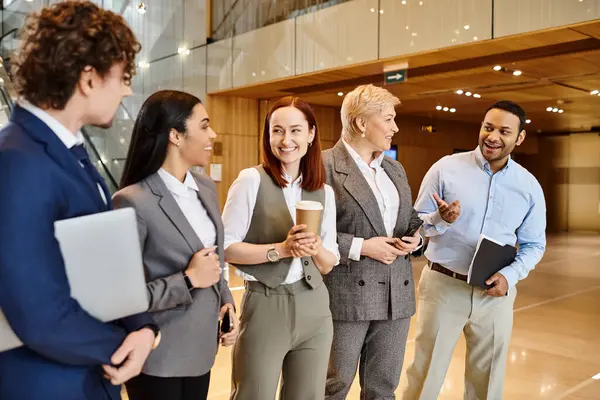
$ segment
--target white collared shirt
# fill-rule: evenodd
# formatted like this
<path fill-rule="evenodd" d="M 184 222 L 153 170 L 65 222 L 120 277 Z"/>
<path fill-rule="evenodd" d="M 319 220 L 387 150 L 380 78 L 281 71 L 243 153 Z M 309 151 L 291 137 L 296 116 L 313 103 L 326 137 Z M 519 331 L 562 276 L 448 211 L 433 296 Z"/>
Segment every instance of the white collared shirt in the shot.
<path fill-rule="evenodd" d="M 383 220 L 387 236 L 392 238 L 397 220 L 400 203 L 398 190 L 381 165 L 384 158 L 383 153 L 368 165 L 352 147 L 342 138 L 345 147 L 363 175 L 375 197 Z M 349 254 L 349 258 L 356 261 L 360 260 L 361 251 L 364 239 L 354 237 Z"/>
<path fill-rule="evenodd" d="M 199 188 L 191 173 L 188 171 L 183 183 L 162 168 L 157 172 L 174 198 L 177 204 L 188 221 L 205 248 L 209 248 L 215 246 L 217 233 L 216 228 L 206 209 L 198 197 Z"/>
<path fill-rule="evenodd" d="M 225 228 L 225 250 L 232 244 L 243 242 L 250 227 L 260 183 L 260 172 L 255 168 L 249 168 L 241 171 L 238 177 L 230 187 L 226 204 L 223 213 L 223 221 Z M 321 227 L 321 237 L 324 248 L 336 256 L 336 266 L 339 262 L 340 257 L 337 242 L 335 197 L 333 190 L 329 185 L 325 185 L 325 203 Z M 282 188 L 287 207 L 295 225 L 296 215 L 296 203 L 302 200 L 301 176 L 293 184 L 289 175 L 283 175 L 288 183 L 287 187 Z M 294 257 L 288 275 L 283 283 L 289 284 L 299 281 L 304 275 L 301 259 Z M 238 274 L 244 279 L 250 281 L 256 281 L 254 277 L 238 270 Z"/>
<path fill-rule="evenodd" d="M 48 126 L 50 130 L 52 130 L 64 145 L 69 149 L 77 145 L 85 144 L 83 135 L 80 130 L 75 134 L 74 134 L 48 113 L 44 110 L 24 100 L 19 100 L 19 105 L 26 110 L 35 116 Z M 97 185 L 100 195 L 105 204 L 107 204 L 107 200 L 104 192 L 99 183 Z"/>

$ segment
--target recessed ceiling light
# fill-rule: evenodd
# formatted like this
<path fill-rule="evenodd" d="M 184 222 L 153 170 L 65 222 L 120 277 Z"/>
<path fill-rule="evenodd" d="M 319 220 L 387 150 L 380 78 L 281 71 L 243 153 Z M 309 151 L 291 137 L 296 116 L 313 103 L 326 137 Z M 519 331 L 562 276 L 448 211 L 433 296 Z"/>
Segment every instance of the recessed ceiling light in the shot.
<path fill-rule="evenodd" d="M 460 89 L 456 91 L 457 94 L 461 95 L 465 92 L 464 91 Z"/>
<path fill-rule="evenodd" d="M 473 95 L 472 94 L 471 92 L 466 92 L 465 95 L 469 97 Z"/>
<path fill-rule="evenodd" d="M 138 64 L 139 67 L 143 69 L 147 69 L 149 67 L 149 63 L 144 61 L 140 61 Z"/>
<path fill-rule="evenodd" d="M 425 3 L 422 1 L 421 1 L 419 2 L 419 6 L 421 6 Z"/>
<path fill-rule="evenodd" d="M 528 124 L 532 123 L 531 122 L 531 119 L 527 119 L 526 122 Z"/>
<path fill-rule="evenodd" d="M 481 98 L 481 95 L 476 93 L 472 96 L 475 98 Z"/>
<path fill-rule="evenodd" d="M 438 105 L 436 108 L 436 110 L 439 110 L 437 111 L 442 110 L 442 106 Z"/>
<path fill-rule="evenodd" d="M 546 111 L 550 112 L 554 109 L 552 107 L 547 107 Z"/>
<path fill-rule="evenodd" d="M 554 108 L 553 107 L 552 112 L 556 113 L 560 110 L 558 108 Z"/>
<path fill-rule="evenodd" d="M 465 25 L 464 28 L 465 30 L 469 30 L 470 29 L 470 25 Z"/>
<path fill-rule="evenodd" d="M 375 8 L 371 8 L 370 11 L 370 12 L 375 13 Z"/>
<path fill-rule="evenodd" d="M 447 111 L 450 109 L 447 107 L 443 107 L 443 111 Z"/>
<path fill-rule="evenodd" d="M 382 9 L 378 12 L 380 12 L 380 14 L 384 14 L 384 10 Z"/>
<path fill-rule="evenodd" d="M 598 90 L 594 90 L 589 93 L 592 95 L 596 95 L 600 93 L 600 91 Z"/>
<path fill-rule="evenodd" d="M 520 76 L 522 73 L 523 72 L 519 70 L 515 70 L 514 72 L 513 70 L 513 75 L 516 76 Z"/>
<path fill-rule="evenodd" d="M 449 111 L 452 113 L 455 113 L 456 111 L 456 109 L 455 108 L 451 108 Z"/>
<path fill-rule="evenodd" d="M 178 50 L 178 54 L 184 55 L 188 55 L 190 54 L 190 50 L 184 47 L 179 47 Z"/>
<path fill-rule="evenodd" d="M 498 65 L 497 65 L 492 68 L 496 71 L 500 71 L 502 70 L 502 66 Z"/>
<path fill-rule="evenodd" d="M 136 8 L 138 13 L 143 15 L 144 14 L 146 13 L 147 9 L 147 7 L 143 1 L 140 1 L 137 6 Z"/>
<path fill-rule="evenodd" d="M 342 92 L 338 92 L 337 95 L 341 97 L 342 96 L 345 94 Z"/>
<path fill-rule="evenodd" d="M 406 2 L 408 1 L 404 0 L 400 3 L 402 4 L 405 5 L 408 3 Z"/>
<path fill-rule="evenodd" d="M 565 111 L 563 109 L 559 109 L 558 112 L 558 113 L 562 113 Z"/>

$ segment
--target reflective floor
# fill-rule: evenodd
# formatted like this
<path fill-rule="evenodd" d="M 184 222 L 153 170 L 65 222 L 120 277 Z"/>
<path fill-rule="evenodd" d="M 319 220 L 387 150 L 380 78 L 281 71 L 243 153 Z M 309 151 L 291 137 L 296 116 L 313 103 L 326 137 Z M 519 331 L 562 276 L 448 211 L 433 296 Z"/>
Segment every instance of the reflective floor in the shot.
<path fill-rule="evenodd" d="M 505 399 L 558 399 L 585 400 L 600 399 L 600 381 L 592 378 L 600 372 L 600 236 L 564 235 L 549 238 L 547 251 L 543 260 L 527 279 L 519 283 L 515 309 L 513 335 L 509 351 L 504 395 Z M 462 399 L 465 352 L 464 340 L 460 339 L 457 346 L 439 399 Z M 231 351 L 221 348 L 213 369 L 209 399 L 220 400 L 228 398 L 231 372 Z M 410 364 L 414 355 L 415 324 L 413 319 L 408 341 L 404 369 Z M 423 258 L 414 261 L 416 282 L 425 263 Z M 348 399 L 359 399 L 360 388 L 356 380 Z M 241 286 L 241 282 L 238 277 L 231 274 L 231 287 Z M 237 304 L 241 301 L 243 290 L 235 290 L 234 294 Z M 403 370 L 398 397 L 405 382 L 405 375 Z"/>

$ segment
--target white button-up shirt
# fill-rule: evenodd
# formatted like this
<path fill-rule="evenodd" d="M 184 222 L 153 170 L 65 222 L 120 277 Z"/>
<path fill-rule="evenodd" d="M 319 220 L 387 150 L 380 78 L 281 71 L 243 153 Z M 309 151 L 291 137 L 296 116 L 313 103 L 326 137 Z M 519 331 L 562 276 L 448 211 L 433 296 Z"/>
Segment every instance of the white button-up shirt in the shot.
<path fill-rule="evenodd" d="M 168 172 L 161 168 L 158 173 L 169 191 L 173 196 L 177 204 L 181 210 L 205 248 L 209 248 L 215 246 L 217 233 L 216 228 L 206 209 L 198 197 L 199 189 L 195 180 L 190 172 L 188 171 L 183 183 Z"/>
<path fill-rule="evenodd" d="M 225 250 L 231 245 L 243 241 L 250 227 L 260 183 L 260 174 L 256 168 L 249 168 L 241 171 L 238 177 L 231 186 L 223 213 L 223 221 L 225 228 Z M 333 190 L 329 185 L 325 185 L 325 201 L 321 229 L 322 247 L 336 255 L 336 266 L 340 258 L 337 242 L 335 197 Z M 283 175 L 288 183 L 287 187 L 282 188 L 287 207 L 295 225 L 296 215 L 296 203 L 302 199 L 301 177 L 291 183 L 290 175 Z M 288 275 L 283 283 L 289 284 L 299 281 L 304 275 L 301 259 L 294 257 Z M 250 281 L 256 281 L 254 277 L 238 270 L 238 274 L 244 279 Z"/>

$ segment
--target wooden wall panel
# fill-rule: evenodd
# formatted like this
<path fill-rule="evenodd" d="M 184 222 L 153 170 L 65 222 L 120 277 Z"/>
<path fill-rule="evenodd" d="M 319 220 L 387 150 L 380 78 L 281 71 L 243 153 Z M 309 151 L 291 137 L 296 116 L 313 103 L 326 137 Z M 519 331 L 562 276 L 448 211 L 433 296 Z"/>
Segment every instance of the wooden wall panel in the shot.
<path fill-rule="evenodd" d="M 241 170 L 259 164 L 259 105 L 257 100 L 240 98 L 209 95 L 207 101 L 207 109 L 211 121 L 211 125 L 217 134 L 215 141 L 222 143 L 222 156 L 212 155 L 210 164 L 222 164 L 222 180 L 217 183 L 217 187 L 221 209 L 224 206 L 229 188 L 236 178 Z M 210 166 L 207 171 L 210 175 Z"/>

